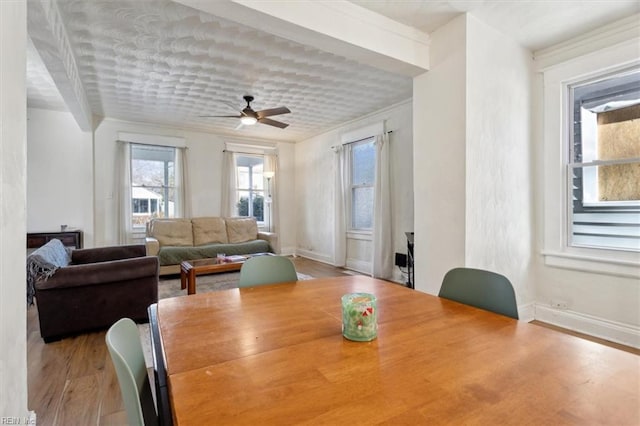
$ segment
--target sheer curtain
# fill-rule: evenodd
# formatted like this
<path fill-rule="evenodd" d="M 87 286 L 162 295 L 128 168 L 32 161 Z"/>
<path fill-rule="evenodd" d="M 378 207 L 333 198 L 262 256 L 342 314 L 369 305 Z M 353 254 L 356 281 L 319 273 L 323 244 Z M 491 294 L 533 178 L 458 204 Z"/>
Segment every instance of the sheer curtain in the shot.
<path fill-rule="evenodd" d="M 334 147 L 335 158 L 334 162 L 335 174 L 335 180 L 334 184 L 335 192 L 334 249 L 335 256 L 334 261 L 335 266 L 346 266 L 347 225 L 348 221 L 347 213 L 348 197 L 350 196 L 349 187 L 351 145 L 338 145 Z"/>
<path fill-rule="evenodd" d="M 389 137 L 386 132 L 377 136 L 374 144 L 376 149 L 376 165 L 374 189 L 373 239 L 373 248 L 372 271 L 374 277 L 387 279 L 392 277 L 393 269 L 393 258 L 392 233 L 390 178 L 390 168 Z"/>
<path fill-rule="evenodd" d="M 274 154 L 264 154 L 264 163 L 263 170 L 266 172 L 274 172 L 274 175 L 269 182 L 270 186 L 265 188 L 267 192 L 267 196 L 265 196 L 265 203 L 268 197 L 269 193 L 271 197 L 270 207 L 265 206 L 268 210 L 269 214 L 270 228 L 270 232 L 279 233 L 279 208 L 278 185 L 278 180 L 279 176 L 278 169 L 278 157 Z M 277 242 L 278 247 L 274 247 L 277 253 L 280 253 L 280 240 L 278 237 Z"/>
<path fill-rule="evenodd" d="M 237 186 L 236 161 L 234 152 L 225 150 L 223 154 L 222 181 L 221 202 L 221 217 L 228 217 L 237 216 L 237 194 L 236 190 Z"/>
<path fill-rule="evenodd" d="M 176 188 L 175 201 L 176 205 L 175 216 L 187 218 L 191 217 L 191 207 L 190 203 L 191 197 L 189 186 L 187 160 L 187 148 L 175 148 L 176 185 L 175 183 Z"/>
<path fill-rule="evenodd" d="M 132 243 L 131 183 L 131 144 L 128 142 L 119 141 L 117 147 L 116 166 L 118 171 L 116 174 L 116 192 L 117 216 L 118 244 L 123 245 Z"/>

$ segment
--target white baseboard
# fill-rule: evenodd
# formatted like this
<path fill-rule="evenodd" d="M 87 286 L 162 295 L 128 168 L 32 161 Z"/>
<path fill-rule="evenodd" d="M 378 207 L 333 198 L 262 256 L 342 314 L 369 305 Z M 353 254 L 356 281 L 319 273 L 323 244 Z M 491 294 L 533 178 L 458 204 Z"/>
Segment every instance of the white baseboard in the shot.
<path fill-rule="evenodd" d="M 296 248 L 294 247 L 281 247 L 280 252 L 279 254 L 283 256 L 294 256 L 296 253 Z"/>
<path fill-rule="evenodd" d="M 640 349 L 640 327 L 620 323 L 572 311 L 555 309 L 545 305 L 535 304 L 535 319 L 547 323 L 614 342 Z"/>
<path fill-rule="evenodd" d="M 531 302 L 523 305 L 518 305 L 518 312 L 519 320 L 522 321 L 529 322 L 535 319 L 535 302 Z"/>
<path fill-rule="evenodd" d="M 346 268 L 359 272 L 363 274 L 370 275 L 372 270 L 372 266 L 370 262 L 367 262 L 356 259 L 346 259 Z"/>
<path fill-rule="evenodd" d="M 295 255 L 296 255 L 327 264 L 334 265 L 333 260 L 330 256 L 315 252 L 307 250 L 301 249 L 295 249 Z"/>

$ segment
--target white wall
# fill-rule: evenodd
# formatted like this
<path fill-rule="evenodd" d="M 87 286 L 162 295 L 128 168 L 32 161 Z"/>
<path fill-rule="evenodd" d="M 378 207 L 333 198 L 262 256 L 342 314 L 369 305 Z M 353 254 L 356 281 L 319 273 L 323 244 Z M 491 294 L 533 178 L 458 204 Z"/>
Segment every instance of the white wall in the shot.
<path fill-rule="evenodd" d="M 330 264 L 334 264 L 334 222 L 335 218 L 334 207 L 335 199 L 334 176 L 334 155 L 330 147 L 340 143 L 339 131 L 334 131 L 297 143 L 295 150 L 295 204 L 297 211 L 296 233 L 297 237 L 297 252 L 304 256 Z"/>
<path fill-rule="evenodd" d="M 390 134 L 392 213 L 393 252 L 406 253 L 406 241 L 405 232 L 413 230 L 413 210 L 412 115 L 412 103 L 407 101 L 296 144 L 295 149 L 295 168 L 297 219 L 297 254 L 331 264 L 336 263 L 334 249 L 335 203 L 336 189 L 334 185 L 335 168 L 333 146 L 341 143 L 340 136 L 344 133 L 386 120 L 386 129 L 394 131 Z M 370 271 L 370 242 L 351 240 L 348 245 L 347 257 Z M 397 267 L 394 272 L 396 280 L 403 280 Z"/>
<path fill-rule="evenodd" d="M 27 45 L 26 2 L 0 2 L 0 49 L 2 56 L 0 65 L 0 237 L 0 418 L 5 419 L 19 418 L 22 422 L 29 416 L 27 390 L 26 284 L 25 261 L 26 233 L 26 86 L 26 49 Z"/>
<path fill-rule="evenodd" d="M 277 186 L 278 190 L 278 202 L 279 228 L 275 230 L 278 234 L 280 249 L 282 255 L 290 255 L 294 254 L 296 250 L 297 230 L 296 226 L 298 209 L 296 207 L 296 186 L 295 144 L 282 143 L 278 145 L 278 161 L 279 165 Z"/>
<path fill-rule="evenodd" d="M 116 196 L 116 142 L 119 132 L 136 133 L 151 135 L 184 137 L 187 149 L 192 216 L 216 216 L 221 213 L 222 155 L 226 139 L 217 135 L 180 129 L 107 119 L 101 122 L 93 133 L 81 131 L 70 113 L 37 109 L 28 109 L 28 201 L 27 206 L 29 231 L 56 231 L 62 224 L 83 229 L 85 247 L 114 245 L 118 242 Z M 279 198 L 281 231 L 279 235 L 281 246 L 292 254 L 295 250 L 295 209 L 291 209 L 294 197 L 294 145 L 290 143 L 276 143 L 280 166 Z M 261 142 L 232 139 L 233 144 L 249 143 L 254 145 Z"/>
<path fill-rule="evenodd" d="M 535 317 L 540 320 L 629 345 L 640 347 L 640 276 L 637 272 L 639 255 L 635 254 L 635 277 L 633 275 L 633 262 L 621 262 L 634 257 L 630 252 L 614 253 L 610 258 L 614 261 L 593 262 L 593 258 L 601 253 L 584 253 L 585 249 L 572 259 L 563 259 L 573 263 L 574 270 L 546 265 L 543 255 L 561 257 L 563 241 L 561 221 L 564 209 L 561 199 L 562 172 L 561 101 L 561 81 L 640 60 L 640 25 L 636 17 L 633 21 L 623 20 L 598 31 L 547 49 L 542 53 L 536 53 L 536 63 L 546 75 L 549 87 L 545 87 L 541 73 L 537 76 L 535 88 L 536 93 L 535 138 L 533 143 L 535 164 L 536 222 L 536 284 Z M 606 269 L 607 273 L 593 273 L 582 270 L 588 267 Z M 558 309 L 553 306 L 557 303 L 566 303 L 566 309 Z M 628 34 L 623 40 L 619 38 L 619 34 Z M 620 272 L 628 276 L 616 276 Z"/>
<path fill-rule="evenodd" d="M 58 231 L 63 224 L 83 230 L 85 246 L 91 247 L 93 243 L 93 148 L 92 133 L 81 131 L 71 113 L 36 109 L 27 110 L 27 156 L 28 160 L 27 179 L 27 231 L 32 232 Z"/>
<path fill-rule="evenodd" d="M 115 174 L 117 167 L 116 160 L 118 132 L 136 133 L 150 135 L 184 137 L 186 139 L 189 180 L 192 198 L 191 209 L 193 216 L 211 216 L 218 215 L 220 211 L 220 200 L 219 193 L 221 186 L 220 168 L 222 164 L 223 141 L 219 137 L 205 133 L 189 132 L 180 129 L 105 119 L 95 129 L 95 155 L 97 160 L 95 166 L 95 212 L 96 246 L 118 245 L 117 216 L 117 178 Z"/>
<path fill-rule="evenodd" d="M 431 71 L 414 79 L 414 175 L 416 222 L 416 289 L 437 294 L 445 270 L 461 265 L 491 269 L 504 274 L 514 283 L 522 320 L 534 318 L 637 347 L 640 340 L 640 279 L 546 266 L 543 261 L 544 205 L 545 178 L 549 173 L 544 164 L 543 84 L 533 71 L 532 54 L 469 14 L 455 19 L 432 34 Z M 552 301 L 566 302 L 568 309 L 561 310 L 550 307 Z M 565 59 L 572 46 L 566 42 L 559 47 Z M 555 54 L 552 49 L 545 49 L 545 67 Z M 576 46 L 584 50 L 585 38 L 576 41 Z M 594 44 L 602 48 L 602 40 L 595 38 Z"/>
<path fill-rule="evenodd" d="M 444 274 L 453 267 L 464 265 L 465 257 L 465 203 L 466 161 L 465 146 L 466 122 L 466 16 L 461 16 L 432 33 L 431 56 L 431 71 L 414 78 L 413 102 L 414 126 L 414 156 L 415 244 L 415 289 L 437 295 Z"/>
<path fill-rule="evenodd" d="M 508 277 L 514 286 L 522 318 L 524 305 L 532 303 L 535 295 L 533 273 L 533 248 L 534 244 L 532 139 L 532 54 L 512 40 L 469 14 L 467 22 L 466 179 L 466 217 L 465 266 L 495 271 Z M 524 316 L 534 313 L 530 310 Z"/>
<path fill-rule="evenodd" d="M 520 307 L 532 303 L 534 296 L 531 259 L 533 244 L 533 212 L 530 145 L 531 137 L 531 55 L 513 41 L 470 15 L 462 15 L 432 34 L 431 71 L 414 79 L 414 154 L 416 217 L 416 289 L 434 294 L 438 293 L 444 274 L 453 267 L 465 266 L 491 270 L 505 275 L 512 281 Z"/>
<path fill-rule="evenodd" d="M 221 208 L 222 160 L 225 140 L 231 140 L 217 135 L 174 128 L 106 119 L 97 126 L 95 133 L 95 246 L 117 245 L 118 233 L 116 229 L 117 207 L 116 178 L 114 172 L 116 168 L 116 146 L 119 132 L 137 133 L 149 135 L 184 137 L 187 149 L 188 175 L 192 202 L 191 207 L 192 216 L 219 216 Z M 290 194 L 294 192 L 294 182 L 290 179 L 292 166 L 289 162 L 293 160 L 291 143 L 278 143 L 277 148 L 282 178 L 278 187 L 284 203 L 289 202 Z M 295 230 L 288 226 L 281 226 L 280 239 L 281 246 L 293 246 L 295 239 Z M 284 225 L 292 223 L 292 210 L 285 205 L 280 207 L 280 223 Z M 256 145 L 255 141 L 233 139 L 234 144 L 246 142 Z"/>

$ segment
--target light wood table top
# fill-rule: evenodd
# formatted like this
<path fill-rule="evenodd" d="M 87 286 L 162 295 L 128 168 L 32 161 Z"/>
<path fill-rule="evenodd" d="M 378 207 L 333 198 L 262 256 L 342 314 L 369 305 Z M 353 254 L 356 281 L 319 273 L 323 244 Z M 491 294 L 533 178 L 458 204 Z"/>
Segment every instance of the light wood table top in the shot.
<path fill-rule="evenodd" d="M 640 425 L 640 357 L 635 355 L 571 336 L 405 288 L 399 285 L 362 276 L 347 276 L 216 292 L 163 300 L 158 302 L 158 322 L 164 349 L 174 423 L 180 425 L 215 424 L 446 424 L 592 424 Z M 371 342 L 351 342 L 341 335 L 341 295 L 353 292 L 375 293 L 378 300 L 378 338 Z"/>

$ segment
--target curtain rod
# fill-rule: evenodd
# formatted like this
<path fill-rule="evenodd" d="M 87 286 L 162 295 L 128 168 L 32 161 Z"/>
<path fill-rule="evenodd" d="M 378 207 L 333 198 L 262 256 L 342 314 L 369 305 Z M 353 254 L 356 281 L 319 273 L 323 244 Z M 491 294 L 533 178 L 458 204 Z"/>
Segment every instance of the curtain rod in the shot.
<path fill-rule="evenodd" d="M 134 142 L 118 139 L 115 141 L 118 143 L 125 143 L 139 145 L 153 146 L 157 147 L 168 148 L 172 148 L 188 150 L 188 146 L 165 145 L 154 143 L 138 142 Z"/>
<path fill-rule="evenodd" d="M 253 152 L 253 153 L 238 151 L 224 149 L 222 152 L 229 152 L 233 153 L 249 155 L 258 156 L 270 155 L 275 156 L 277 157 L 278 155 L 277 154 L 265 153 L 264 154 L 258 153 Z"/>
<path fill-rule="evenodd" d="M 343 146 L 352 144 L 356 143 L 372 138 L 376 137 L 374 136 L 369 136 L 367 137 L 353 141 L 347 142 L 340 144 Z M 336 145 L 329 147 L 333 150 L 337 149 L 337 145 Z M 386 134 L 390 134 L 393 133 L 393 130 L 389 130 L 391 131 L 387 131 Z"/>

